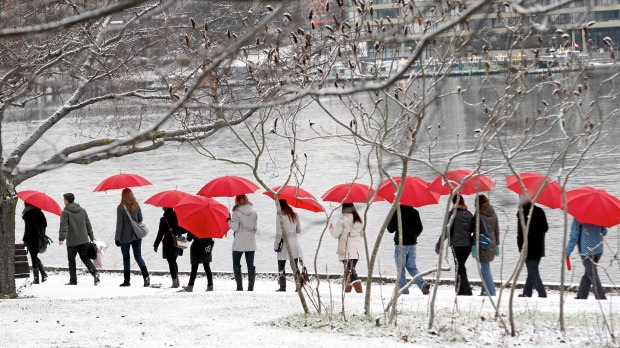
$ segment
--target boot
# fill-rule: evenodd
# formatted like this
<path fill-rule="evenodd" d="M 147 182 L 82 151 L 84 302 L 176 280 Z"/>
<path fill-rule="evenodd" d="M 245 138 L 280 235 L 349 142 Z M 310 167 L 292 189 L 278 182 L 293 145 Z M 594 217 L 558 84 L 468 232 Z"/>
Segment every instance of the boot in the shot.
<path fill-rule="evenodd" d="M 172 286 L 169 288 L 179 288 L 180 284 L 179 279 L 177 278 L 173 278 L 172 281 Z"/>
<path fill-rule="evenodd" d="M 193 292 L 193 290 L 194 286 L 192 285 L 186 285 L 188 286 L 184 286 L 183 289 L 184 290 L 186 291 L 184 292 Z"/>
<path fill-rule="evenodd" d="M 92 275 L 94 279 L 94 284 L 95 286 L 99 285 L 100 281 L 100 278 L 98 272 L 96 272 L 96 271 L 92 273 Z"/>
<path fill-rule="evenodd" d="M 285 292 L 286 290 L 286 278 L 284 274 L 282 273 L 281 272 L 278 278 L 279 287 L 280 288 L 275 291 L 279 292 Z"/>
<path fill-rule="evenodd" d="M 146 266 L 140 268 L 144 281 L 144 287 L 150 287 L 150 275 Z"/>
<path fill-rule="evenodd" d="M 256 273 L 255 268 L 255 267 L 250 268 L 252 269 L 248 269 L 248 287 L 247 291 L 253 291 L 255 280 Z"/>
<path fill-rule="evenodd" d="M 39 270 L 41 274 L 41 282 L 45 282 L 46 281 L 48 277 L 46 272 L 42 263 L 39 258 L 38 262 Z"/>
<path fill-rule="evenodd" d="M 361 280 L 357 279 L 351 283 L 352 287 L 354 288 L 357 293 L 362 293 L 363 291 Z"/>
<path fill-rule="evenodd" d="M 33 284 L 39 284 L 39 269 L 38 267 L 34 267 L 33 270 Z"/>
<path fill-rule="evenodd" d="M 236 282 L 236 287 L 237 285 L 236 291 L 243 291 L 242 281 L 242 277 L 241 266 L 233 266 L 235 280 Z"/>
<path fill-rule="evenodd" d="M 350 276 L 348 275 L 346 275 L 345 288 L 345 293 L 350 293 L 352 289 L 352 285 L 351 283 Z"/>
<path fill-rule="evenodd" d="M 129 287 L 130 285 L 130 271 L 125 271 L 123 272 L 124 276 L 124 282 L 119 285 L 121 287 Z"/>
<path fill-rule="evenodd" d="M 209 292 L 213 291 L 213 284 L 209 285 L 207 285 L 207 290 L 205 291 Z"/>

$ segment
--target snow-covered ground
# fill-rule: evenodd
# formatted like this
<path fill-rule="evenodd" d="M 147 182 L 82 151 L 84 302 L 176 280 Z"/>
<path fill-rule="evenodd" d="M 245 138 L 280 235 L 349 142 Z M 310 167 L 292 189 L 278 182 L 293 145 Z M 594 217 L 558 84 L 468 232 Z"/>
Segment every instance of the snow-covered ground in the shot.
<path fill-rule="evenodd" d="M 323 280 L 321 287 L 324 303 L 335 307 L 319 315 L 310 306 L 312 315 L 304 316 L 293 282 L 288 283 L 288 292 L 278 294 L 276 280 L 268 276 L 258 277 L 254 292 L 236 292 L 234 280 L 228 275 L 217 276 L 214 281 L 215 291 L 206 293 L 206 278 L 198 277 L 193 294 L 170 288 L 170 277 L 153 276 L 152 284 L 161 284 L 161 288 L 143 288 L 141 277 L 133 275 L 131 288 L 119 288 L 123 277 L 118 273 L 102 273 L 100 286 L 94 287 L 91 275 L 79 274 L 77 286 L 65 286 L 69 276 L 66 272 L 52 273 L 47 283 L 32 286 L 29 281 L 18 280 L 19 298 L 0 300 L 0 347 L 53 346 L 176 346 L 249 347 L 260 346 L 295 347 L 385 347 L 401 345 L 474 347 L 521 346 L 616 346 L 611 337 L 620 337 L 618 294 L 609 296 L 609 301 L 575 300 L 573 292 L 566 295 L 566 334 L 560 333 L 558 321 L 560 293 L 551 291 L 548 298 L 514 298 L 517 335 L 511 338 L 501 327 L 501 321 L 494 319 L 493 307 L 487 298 L 478 296 L 455 298 L 452 286 L 440 286 L 438 291 L 435 327 L 427 331 L 429 296 L 424 296 L 417 289 L 402 297 L 398 305 L 398 326 L 388 325 L 382 311 L 392 290 L 392 285 L 373 285 L 373 314 L 371 321 L 363 316 L 364 294 L 347 294 L 345 301 L 346 323 L 341 315 L 340 284 L 331 280 L 332 302 L 329 297 L 330 284 Z M 508 326 L 507 291 L 502 298 L 501 317 Z M 189 276 L 181 275 L 181 284 L 186 285 Z"/>

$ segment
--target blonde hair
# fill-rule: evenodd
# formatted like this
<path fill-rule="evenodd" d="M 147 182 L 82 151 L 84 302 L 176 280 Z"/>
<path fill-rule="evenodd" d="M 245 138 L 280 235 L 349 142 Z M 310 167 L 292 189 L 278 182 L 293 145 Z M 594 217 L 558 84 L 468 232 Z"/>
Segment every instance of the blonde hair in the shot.
<path fill-rule="evenodd" d="M 243 204 L 250 202 L 249 201 L 248 197 L 244 194 L 245 195 L 239 195 L 235 197 L 235 205 L 238 205 L 236 206 Z"/>
<path fill-rule="evenodd" d="M 122 194 L 121 201 L 119 205 L 124 206 L 122 205 L 126 206 L 129 211 L 134 212 L 138 210 L 138 204 L 136 199 L 131 189 L 127 188 L 126 188 L 122 190 Z"/>

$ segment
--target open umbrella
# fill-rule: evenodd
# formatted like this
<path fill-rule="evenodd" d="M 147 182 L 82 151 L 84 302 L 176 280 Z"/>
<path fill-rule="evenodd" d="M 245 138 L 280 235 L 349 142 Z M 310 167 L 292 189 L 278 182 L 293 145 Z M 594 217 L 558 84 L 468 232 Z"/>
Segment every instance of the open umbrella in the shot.
<path fill-rule="evenodd" d="M 460 184 L 460 194 L 465 195 L 474 194 L 478 192 L 483 192 L 492 190 L 494 186 L 493 181 L 484 175 L 477 173 L 472 174 L 472 170 L 462 169 L 457 169 L 446 172 L 446 177 L 449 183 L 445 183 L 442 176 L 440 175 L 429 184 L 429 189 L 444 195 L 450 193 L 450 186 L 456 189 Z M 472 175 L 470 178 L 466 179 L 471 173 Z"/>
<path fill-rule="evenodd" d="M 155 206 L 161 207 L 172 208 L 176 207 L 181 200 L 186 197 L 191 197 L 192 195 L 188 193 L 182 191 L 174 190 L 166 190 L 168 191 L 163 191 L 156 194 L 146 200 L 145 203 Z"/>
<path fill-rule="evenodd" d="M 111 190 L 116 189 L 125 189 L 123 188 L 151 185 L 149 181 L 140 176 L 135 174 L 122 173 L 115 175 L 111 176 L 102 181 L 94 190 L 94 192 Z"/>
<path fill-rule="evenodd" d="M 581 222 L 606 227 L 612 227 L 620 223 L 620 200 L 606 191 L 601 189 L 597 189 L 589 186 L 585 186 L 580 188 L 572 190 L 566 192 L 568 213 Z"/>
<path fill-rule="evenodd" d="M 233 197 L 244 194 L 253 193 L 259 189 L 259 187 L 248 179 L 236 176 L 222 176 L 224 177 L 219 177 L 208 182 L 197 194 L 206 197 Z"/>
<path fill-rule="evenodd" d="M 17 193 L 19 198 L 25 202 L 30 204 L 42 210 L 44 210 L 60 216 L 62 214 L 62 210 L 58 203 L 54 199 L 48 195 L 42 192 L 33 190 L 25 190 Z"/>
<path fill-rule="evenodd" d="M 419 207 L 432 204 L 437 204 L 439 201 L 440 194 L 429 189 L 429 183 L 422 179 L 416 176 L 406 176 L 402 195 L 399 203 L 406 206 Z M 378 190 L 378 196 L 380 196 L 387 200 L 388 202 L 393 203 L 395 198 L 397 188 L 391 183 L 389 179 L 383 181 Z M 400 186 L 401 180 L 401 176 L 391 178 Z"/>
<path fill-rule="evenodd" d="M 319 212 L 324 211 L 324 208 L 319 204 L 314 196 L 308 192 L 296 186 L 286 185 L 278 195 L 279 199 L 285 199 L 290 206 L 296 207 L 302 209 L 308 210 L 314 212 Z M 274 197 L 270 192 L 266 191 L 262 193 L 266 195 L 273 199 Z M 275 187 L 271 189 L 276 192 L 280 191 L 280 186 Z"/>
<path fill-rule="evenodd" d="M 562 208 L 562 189 L 558 183 L 539 173 L 534 172 L 530 173 L 520 173 L 518 177 L 515 175 L 506 176 L 506 180 L 507 188 L 520 195 L 523 193 L 518 179 L 520 177 L 526 190 L 526 195 L 530 200 L 534 200 L 536 197 L 536 203 L 541 204 L 553 209 Z"/>
<path fill-rule="evenodd" d="M 227 220 L 229 216 L 229 212 L 227 207 L 211 198 L 200 196 L 191 196 L 182 199 L 174 208 L 178 219 L 179 225 L 192 233 L 199 238 L 222 238 L 227 232 L 230 229 Z"/>
<path fill-rule="evenodd" d="M 331 188 L 321 196 L 323 201 L 326 201 L 342 203 L 368 203 L 372 198 L 376 191 L 369 186 L 361 183 L 346 183 L 337 185 Z M 384 200 L 384 198 L 377 196 L 373 201 Z"/>

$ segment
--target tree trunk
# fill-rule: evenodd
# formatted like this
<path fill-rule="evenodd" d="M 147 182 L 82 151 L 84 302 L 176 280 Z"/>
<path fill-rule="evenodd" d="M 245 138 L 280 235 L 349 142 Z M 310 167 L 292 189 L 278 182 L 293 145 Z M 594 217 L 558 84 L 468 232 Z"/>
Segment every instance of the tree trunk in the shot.
<path fill-rule="evenodd" d="M 5 178 L 0 184 L 0 191 L 3 195 L 0 198 L 0 207 L 1 211 L 0 216 L 0 297 L 5 296 L 10 296 L 14 295 L 16 290 L 15 283 L 15 214 L 17 202 L 17 196 L 12 181 Z"/>

